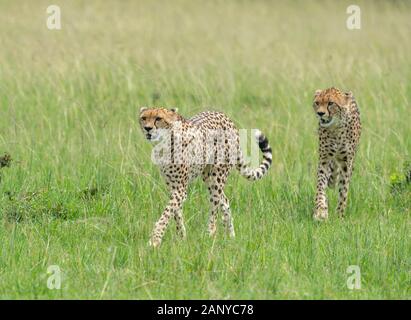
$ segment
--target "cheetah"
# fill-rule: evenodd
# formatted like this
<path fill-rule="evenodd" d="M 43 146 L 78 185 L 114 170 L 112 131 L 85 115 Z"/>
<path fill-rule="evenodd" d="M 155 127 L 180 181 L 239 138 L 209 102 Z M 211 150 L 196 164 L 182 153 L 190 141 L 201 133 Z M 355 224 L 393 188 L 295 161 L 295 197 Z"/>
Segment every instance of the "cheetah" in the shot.
<path fill-rule="evenodd" d="M 328 217 L 328 207 L 326 195 L 326 190 L 327 186 L 333 188 L 338 182 L 339 186 L 339 196 L 337 212 L 340 217 L 343 217 L 346 207 L 348 191 L 353 169 L 353 164 L 361 133 L 360 113 L 356 100 L 351 92 L 343 92 L 336 88 L 332 87 L 324 90 L 316 90 L 314 100 L 313 107 L 319 120 L 319 161 L 317 175 L 317 191 L 315 201 L 315 209 L 313 217 L 317 220 L 326 220 Z"/>
<path fill-rule="evenodd" d="M 210 211 L 208 225 L 208 232 L 210 236 L 214 236 L 216 232 L 216 222 L 218 210 L 223 212 L 223 224 L 230 237 L 234 238 L 235 234 L 229 201 L 224 193 L 224 188 L 231 169 L 235 167 L 239 170 L 240 174 L 251 181 L 258 180 L 265 176 L 272 163 L 272 150 L 267 139 L 259 130 L 254 133 L 263 158 L 258 168 L 254 169 L 250 167 L 241 153 L 239 131 L 231 120 L 224 113 L 211 111 L 202 112 L 188 119 L 180 115 L 176 109 L 156 108 L 147 108 L 143 107 L 140 111 L 140 126 L 146 139 L 154 143 L 152 159 L 159 167 L 170 194 L 169 202 L 155 226 L 150 239 L 149 244 L 154 247 L 160 246 L 164 234 L 171 218 L 175 220 L 178 237 L 185 238 L 186 234 L 182 212 L 182 206 L 187 196 L 187 189 L 190 182 L 194 179 L 201 176 L 207 186 L 209 193 Z"/>

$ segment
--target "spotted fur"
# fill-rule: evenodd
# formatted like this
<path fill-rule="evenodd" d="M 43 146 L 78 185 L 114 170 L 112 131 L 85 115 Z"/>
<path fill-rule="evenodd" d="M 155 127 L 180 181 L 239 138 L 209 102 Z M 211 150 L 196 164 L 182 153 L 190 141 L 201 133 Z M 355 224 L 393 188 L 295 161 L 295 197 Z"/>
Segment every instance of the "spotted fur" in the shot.
<path fill-rule="evenodd" d="M 155 247 L 159 246 L 171 218 L 175 220 L 178 234 L 183 238 L 186 234 L 182 212 L 182 206 L 187 196 L 187 187 L 194 178 L 201 176 L 208 188 L 210 199 L 210 211 L 208 227 L 208 232 L 212 237 L 216 232 L 216 223 L 218 210 L 223 211 L 223 222 L 228 233 L 233 238 L 235 234 L 229 201 L 224 193 L 224 188 L 231 169 L 236 167 L 243 176 L 251 181 L 259 180 L 266 174 L 271 165 L 272 159 L 272 151 L 267 139 L 260 131 L 256 131 L 256 139 L 263 154 L 263 159 L 259 167 L 255 169 L 250 168 L 246 163 L 242 154 L 239 142 L 239 133 L 233 122 L 224 113 L 207 111 L 200 113 L 189 119 L 185 119 L 174 109 L 169 110 L 164 108 L 142 108 L 140 112 L 140 125 L 144 134 L 149 141 L 160 141 L 160 131 L 171 133 L 170 145 L 158 152 L 167 156 L 170 161 L 158 164 L 170 192 L 170 200 L 163 213 L 155 225 L 151 237 L 150 244 Z M 201 163 L 195 162 L 191 163 L 194 154 L 201 154 L 204 158 Z M 214 129 L 217 134 L 212 134 Z M 156 154 L 156 148 L 152 151 Z"/>
<path fill-rule="evenodd" d="M 333 87 L 325 90 L 317 90 L 315 94 L 313 107 L 319 119 L 319 162 L 317 174 L 317 192 L 315 200 L 314 220 L 324 220 L 328 218 L 328 207 L 326 195 L 326 187 L 334 187 L 338 181 L 339 187 L 339 197 L 337 211 L 340 216 L 343 216 L 346 208 L 348 191 L 353 169 L 353 164 L 361 133 L 361 126 L 359 109 L 356 101 L 351 92 L 345 93 Z"/>

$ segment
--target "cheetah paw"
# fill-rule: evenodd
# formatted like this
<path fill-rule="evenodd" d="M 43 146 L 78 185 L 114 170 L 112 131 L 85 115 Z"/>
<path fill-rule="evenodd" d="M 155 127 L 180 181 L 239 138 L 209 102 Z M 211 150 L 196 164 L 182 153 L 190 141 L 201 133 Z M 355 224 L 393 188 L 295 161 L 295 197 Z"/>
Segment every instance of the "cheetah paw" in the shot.
<path fill-rule="evenodd" d="M 313 216 L 314 220 L 319 221 L 323 221 L 328 219 L 328 210 L 323 208 L 320 208 L 316 210 Z"/>
<path fill-rule="evenodd" d="M 231 238 L 235 238 L 235 232 L 233 227 L 229 228 L 231 227 L 226 227 L 226 231 L 229 237 Z"/>
<path fill-rule="evenodd" d="M 154 248 L 158 248 L 160 246 L 161 242 L 161 240 L 157 239 L 153 239 L 149 240 L 149 246 L 153 247 Z"/>

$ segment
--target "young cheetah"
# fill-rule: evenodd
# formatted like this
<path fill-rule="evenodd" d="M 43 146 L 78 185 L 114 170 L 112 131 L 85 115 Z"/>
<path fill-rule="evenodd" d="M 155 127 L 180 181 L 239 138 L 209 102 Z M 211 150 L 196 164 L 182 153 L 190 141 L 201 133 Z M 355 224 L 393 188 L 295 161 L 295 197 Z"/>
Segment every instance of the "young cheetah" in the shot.
<path fill-rule="evenodd" d="M 233 122 L 225 114 L 218 112 L 202 112 L 189 119 L 182 117 L 175 109 L 155 108 L 141 108 L 140 113 L 140 126 L 147 140 L 156 142 L 152 155 L 152 160 L 158 164 L 170 193 L 170 200 L 163 213 L 155 225 L 149 244 L 155 247 L 160 245 L 170 219 L 174 218 L 179 236 L 185 238 L 185 230 L 182 213 L 182 207 L 187 195 L 187 187 L 191 180 L 201 175 L 208 188 L 210 197 L 210 213 L 208 227 L 208 231 L 211 236 L 215 235 L 217 213 L 219 208 L 223 213 L 223 222 L 228 233 L 231 237 L 235 235 L 229 202 L 224 193 L 224 187 L 231 169 L 235 166 L 245 178 L 252 181 L 259 180 L 267 173 L 272 161 L 272 151 L 267 139 L 257 130 L 256 137 L 259 147 L 263 154 L 263 160 L 257 169 L 250 168 L 246 163 L 241 153 L 239 133 Z"/>
<path fill-rule="evenodd" d="M 344 93 L 333 87 L 325 90 L 317 90 L 315 94 L 313 106 L 316 113 L 319 119 L 319 162 L 317 174 L 317 192 L 315 200 L 315 206 L 314 219 L 319 220 L 324 220 L 328 218 L 328 207 L 326 195 L 326 187 L 334 187 L 337 181 L 339 182 L 339 198 L 337 211 L 340 216 L 343 216 L 346 207 L 348 190 L 353 168 L 353 163 L 360 137 L 361 131 L 360 113 L 356 102 L 351 92 Z"/>

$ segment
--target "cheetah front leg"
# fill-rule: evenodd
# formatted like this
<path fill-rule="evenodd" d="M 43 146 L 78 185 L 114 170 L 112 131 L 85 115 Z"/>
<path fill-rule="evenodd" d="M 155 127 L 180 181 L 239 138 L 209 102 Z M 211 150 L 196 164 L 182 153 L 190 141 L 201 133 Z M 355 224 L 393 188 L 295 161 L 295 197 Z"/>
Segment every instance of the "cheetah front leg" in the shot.
<path fill-rule="evenodd" d="M 169 202 L 160 218 L 156 223 L 149 243 L 151 246 L 156 247 L 160 246 L 163 237 L 171 217 L 175 217 L 177 224 L 177 232 L 181 235 L 185 235 L 185 229 L 182 216 L 181 210 L 184 199 L 185 201 L 186 190 L 185 188 L 181 188 L 172 191 L 171 196 Z"/>
<path fill-rule="evenodd" d="M 339 178 L 339 170 L 337 162 L 333 159 L 329 161 L 329 170 L 328 187 L 330 188 L 334 188 Z"/>
<path fill-rule="evenodd" d="M 326 188 L 328 184 L 329 174 L 329 167 L 328 163 L 326 159 L 320 159 L 320 161 L 317 172 L 317 192 L 315 200 L 315 210 L 313 216 L 315 220 L 326 220 L 328 217 L 328 207 L 326 195 Z"/>
<path fill-rule="evenodd" d="M 346 159 L 340 163 L 339 188 L 339 197 L 337 209 L 337 212 L 340 217 L 344 216 L 345 209 L 346 209 L 349 186 L 352 175 L 353 159 L 351 158 Z"/>

